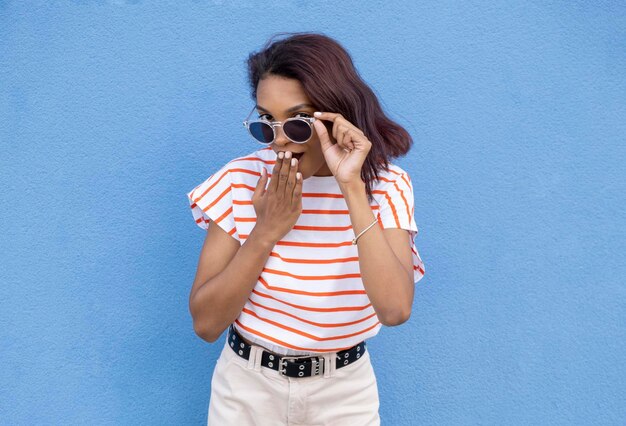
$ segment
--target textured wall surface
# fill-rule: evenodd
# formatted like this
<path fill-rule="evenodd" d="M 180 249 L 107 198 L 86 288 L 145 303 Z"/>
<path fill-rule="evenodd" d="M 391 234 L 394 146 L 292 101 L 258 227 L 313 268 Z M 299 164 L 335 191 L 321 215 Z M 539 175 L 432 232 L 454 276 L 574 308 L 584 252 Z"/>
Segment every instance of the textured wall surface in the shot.
<path fill-rule="evenodd" d="M 368 343 L 379 384 L 383 425 L 626 424 L 626 347 L 625 228 L 626 7 L 623 2 L 495 1 L 490 2 L 276 1 L 0 1 L 0 256 L 0 424 L 204 424 L 212 372 L 222 344 L 209 344 L 194 335 L 187 302 L 204 234 L 194 223 L 184 194 L 229 160 L 257 148 L 240 124 L 252 106 L 243 61 L 276 31 L 321 31 L 337 39 L 349 50 L 363 78 L 373 87 L 388 114 L 407 128 L 416 142 L 410 153 L 396 162 L 411 173 L 415 194 L 416 243 L 426 264 L 426 277 L 417 285 L 412 317 L 399 327 L 386 327 Z"/>

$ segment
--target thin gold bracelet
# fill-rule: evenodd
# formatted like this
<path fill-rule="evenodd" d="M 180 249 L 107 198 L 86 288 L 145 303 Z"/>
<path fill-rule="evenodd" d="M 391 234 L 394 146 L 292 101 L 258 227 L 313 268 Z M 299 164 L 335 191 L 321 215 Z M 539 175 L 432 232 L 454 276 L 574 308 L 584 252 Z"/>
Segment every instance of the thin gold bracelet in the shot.
<path fill-rule="evenodd" d="M 357 244 L 357 239 L 373 226 L 378 222 L 378 217 L 377 219 L 361 232 L 360 232 L 358 236 L 357 236 L 352 240 L 352 244 L 355 245 Z"/>

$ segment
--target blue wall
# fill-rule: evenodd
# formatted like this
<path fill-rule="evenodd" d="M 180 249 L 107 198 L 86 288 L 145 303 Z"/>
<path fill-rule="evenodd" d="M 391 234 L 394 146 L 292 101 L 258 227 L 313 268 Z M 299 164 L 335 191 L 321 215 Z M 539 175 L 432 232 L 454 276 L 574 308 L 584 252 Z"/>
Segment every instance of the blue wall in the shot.
<path fill-rule="evenodd" d="M 276 31 L 321 31 L 339 40 L 350 52 L 364 79 L 375 89 L 388 113 L 410 131 L 416 143 L 410 154 L 396 162 L 410 172 L 415 190 L 415 217 L 420 231 L 416 242 L 426 266 L 426 277 L 417 285 L 412 318 L 400 327 L 384 328 L 369 344 L 379 383 L 384 425 L 537 424 L 626 424 L 626 329 L 624 173 L 626 121 L 626 6 L 617 2 L 403 2 L 191 1 L 173 2 L 75 0 L 71 1 L 0 1 L 0 194 L 2 201 L 0 243 L 0 424 L 204 424 L 212 372 L 222 343 L 210 345 L 194 335 L 187 301 L 204 235 L 193 221 L 185 194 L 228 160 L 257 148 L 240 124 L 251 107 L 243 60 Z"/>

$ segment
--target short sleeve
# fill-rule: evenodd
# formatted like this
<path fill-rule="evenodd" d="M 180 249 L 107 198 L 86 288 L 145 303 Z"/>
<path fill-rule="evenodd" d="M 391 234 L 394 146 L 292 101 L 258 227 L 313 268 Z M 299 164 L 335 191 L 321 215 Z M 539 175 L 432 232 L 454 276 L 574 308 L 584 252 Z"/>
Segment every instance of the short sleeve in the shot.
<path fill-rule="evenodd" d="M 405 172 L 399 175 L 393 180 L 386 183 L 382 188 L 382 196 L 379 205 L 379 211 L 378 215 L 379 221 L 385 229 L 390 228 L 400 228 L 410 231 L 411 249 L 413 256 L 413 260 L 414 282 L 416 283 L 422 279 L 425 273 L 424 264 L 415 245 L 415 239 L 419 231 L 414 219 L 414 197 L 412 184 L 408 174 Z"/>
<path fill-rule="evenodd" d="M 187 196 L 193 217 L 197 225 L 204 230 L 208 230 L 209 218 L 218 225 L 226 232 L 239 241 L 239 237 L 237 231 L 235 223 L 233 210 L 232 179 L 228 168 L 225 166 L 219 170 L 199 185 L 186 194 Z"/>

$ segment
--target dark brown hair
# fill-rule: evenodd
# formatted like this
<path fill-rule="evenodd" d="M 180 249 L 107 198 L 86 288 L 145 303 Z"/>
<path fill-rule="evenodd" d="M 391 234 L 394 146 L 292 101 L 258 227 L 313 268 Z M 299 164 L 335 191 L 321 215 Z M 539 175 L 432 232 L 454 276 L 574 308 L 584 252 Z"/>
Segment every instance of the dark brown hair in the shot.
<path fill-rule="evenodd" d="M 412 144 L 412 138 L 406 130 L 385 115 L 375 94 L 359 75 L 346 49 L 333 39 L 323 34 L 303 32 L 293 33 L 282 32 L 274 34 L 258 52 L 251 53 L 247 59 L 248 75 L 252 98 L 256 102 L 258 81 L 270 75 L 274 75 L 298 80 L 302 85 L 306 94 L 318 110 L 339 113 L 362 131 L 373 144 L 362 168 L 361 176 L 366 185 L 367 197 L 372 201 L 372 180 L 379 180 L 378 170 L 387 170 L 390 159 L 406 155 Z M 275 40 L 273 39 L 287 34 L 287 38 Z"/>

